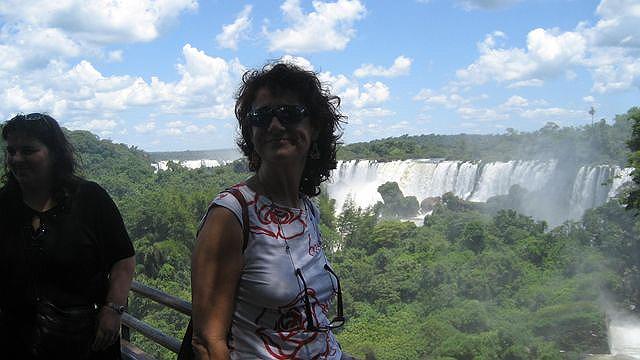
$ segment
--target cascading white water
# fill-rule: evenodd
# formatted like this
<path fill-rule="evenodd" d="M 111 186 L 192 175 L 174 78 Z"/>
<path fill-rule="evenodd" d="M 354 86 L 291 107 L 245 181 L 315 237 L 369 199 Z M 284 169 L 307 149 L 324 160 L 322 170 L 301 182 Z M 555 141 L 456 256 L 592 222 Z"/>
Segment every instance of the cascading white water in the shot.
<path fill-rule="evenodd" d="M 382 200 L 377 190 L 378 186 L 388 181 L 397 182 L 404 196 L 415 196 L 420 201 L 428 197 L 440 196 L 447 192 L 453 192 L 456 196 L 470 201 L 483 202 L 494 196 L 507 194 L 510 188 L 516 184 L 530 191 L 543 191 L 549 187 L 558 186 L 559 173 L 567 169 L 559 169 L 557 160 L 539 161 L 477 162 L 447 161 L 424 159 L 414 159 L 401 161 L 381 162 L 365 160 L 340 161 L 327 187 L 328 195 L 336 201 L 336 211 L 341 211 L 346 200 L 351 199 L 357 207 L 366 208 Z M 603 204 L 608 198 L 614 196 L 616 192 L 624 183 L 631 181 L 629 169 L 600 165 L 602 166 L 587 166 L 580 168 L 573 182 L 572 191 L 569 198 L 570 210 L 567 218 L 575 219 L 580 217 L 586 209 Z M 613 182 L 609 181 L 613 173 Z"/>
<path fill-rule="evenodd" d="M 548 182 L 557 164 L 556 160 L 544 161 L 517 161 L 484 163 L 478 162 L 444 161 L 423 159 L 386 162 L 379 162 L 368 160 L 340 161 L 327 188 L 330 196 L 336 200 L 336 209 L 341 210 L 346 199 L 351 198 L 357 206 L 364 208 L 382 200 L 376 188 L 387 181 L 397 182 L 404 196 L 415 196 L 420 200 L 429 197 L 440 196 L 447 192 L 452 192 L 457 196 L 467 200 L 483 202 L 493 196 L 506 194 L 511 186 L 517 184 L 529 190 L 539 190 Z"/>
<path fill-rule="evenodd" d="M 489 163 L 483 166 L 480 178 L 476 189 L 468 200 L 479 202 L 484 202 L 493 196 L 507 194 L 512 185 L 519 185 L 528 190 L 541 190 L 552 178 L 551 176 L 557 165 L 557 160 L 550 160 L 548 161 L 520 161 L 498 162 Z"/>
<path fill-rule="evenodd" d="M 607 197 L 611 198 L 616 196 L 618 191 L 624 184 L 632 181 L 631 173 L 633 172 L 634 168 L 620 168 L 616 167 L 614 173 L 612 185 Z"/>
<path fill-rule="evenodd" d="M 640 359 L 640 324 L 636 324 L 621 322 L 616 322 L 612 321 L 609 325 L 609 335 L 610 351 L 612 355 L 625 355 L 635 359 Z"/>
<path fill-rule="evenodd" d="M 230 162 L 230 161 L 210 159 L 201 159 L 199 160 L 163 160 L 151 165 L 158 171 L 164 171 L 168 169 L 168 163 L 171 162 L 177 163 L 181 165 L 190 169 L 197 169 L 203 167 L 208 167 L 208 168 L 220 166 Z"/>
<path fill-rule="evenodd" d="M 588 209 L 602 204 L 609 198 L 616 196 L 620 187 L 631 180 L 631 175 L 632 168 L 627 168 L 611 167 L 604 164 L 599 166 L 584 166 L 580 168 L 574 182 L 570 199 L 570 218 L 578 218 Z"/>

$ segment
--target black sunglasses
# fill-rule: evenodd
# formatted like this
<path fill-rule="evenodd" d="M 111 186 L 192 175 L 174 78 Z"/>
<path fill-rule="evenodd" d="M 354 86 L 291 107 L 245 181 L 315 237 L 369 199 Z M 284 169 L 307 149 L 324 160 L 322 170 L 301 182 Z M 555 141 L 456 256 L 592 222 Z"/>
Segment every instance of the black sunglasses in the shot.
<path fill-rule="evenodd" d="M 247 114 L 247 118 L 250 124 L 256 127 L 265 128 L 269 126 L 274 116 L 278 118 L 279 122 L 284 126 L 292 126 L 297 124 L 307 116 L 307 109 L 301 105 L 279 105 L 274 107 L 267 105 L 251 111 Z"/>
<path fill-rule="evenodd" d="M 327 331 L 344 326 L 345 318 L 343 312 L 343 306 L 342 295 L 339 278 L 331 268 L 326 263 L 323 267 L 335 277 L 337 285 L 337 314 L 328 325 L 322 326 L 316 326 L 313 322 L 313 317 L 310 300 L 308 294 L 308 287 L 300 269 L 296 269 L 296 273 L 302 281 L 304 288 L 304 295 L 303 299 L 305 306 L 305 312 L 307 324 L 306 331 Z"/>

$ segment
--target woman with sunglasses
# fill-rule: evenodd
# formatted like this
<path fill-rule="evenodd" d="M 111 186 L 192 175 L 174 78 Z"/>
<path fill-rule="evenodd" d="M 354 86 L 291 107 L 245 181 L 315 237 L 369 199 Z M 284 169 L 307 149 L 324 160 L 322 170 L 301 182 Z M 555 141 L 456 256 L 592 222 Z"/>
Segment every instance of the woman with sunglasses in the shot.
<path fill-rule="evenodd" d="M 193 331 L 192 344 L 197 359 L 346 359 L 331 330 L 344 324 L 340 285 L 323 252 L 317 207 L 308 199 L 320 193 L 319 186 L 336 166 L 336 145 L 343 116 L 338 110 L 339 99 L 323 88 L 316 74 L 291 64 L 279 62 L 245 74 L 237 96 L 236 113 L 241 134 L 237 144 L 248 158 L 250 169 L 256 173 L 245 182 L 235 185 L 215 198 L 202 221 L 192 259 Z M 329 312 L 336 301 L 337 305 L 333 320 Z"/>
<path fill-rule="evenodd" d="M 75 175 L 76 164 L 72 147 L 56 121 L 48 115 L 36 113 L 27 115 L 17 115 L 2 126 L 2 138 L 6 143 L 4 185 L 0 190 L 0 317 L 0 359 L 120 359 L 119 331 L 122 313 L 125 308 L 134 268 L 133 248 L 116 205 L 100 186 Z"/>

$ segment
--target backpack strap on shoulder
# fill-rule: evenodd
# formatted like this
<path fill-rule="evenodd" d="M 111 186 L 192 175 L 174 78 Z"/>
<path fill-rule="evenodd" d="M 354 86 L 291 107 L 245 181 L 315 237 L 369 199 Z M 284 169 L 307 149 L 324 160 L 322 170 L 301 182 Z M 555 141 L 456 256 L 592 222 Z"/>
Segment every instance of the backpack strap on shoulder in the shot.
<path fill-rule="evenodd" d="M 236 188 L 229 188 L 224 190 L 232 195 L 233 195 L 241 206 L 242 210 L 243 232 L 243 245 L 242 250 L 244 254 L 245 249 L 246 250 L 248 243 L 250 224 L 249 225 L 248 207 L 247 203 L 244 197 L 240 191 Z"/>

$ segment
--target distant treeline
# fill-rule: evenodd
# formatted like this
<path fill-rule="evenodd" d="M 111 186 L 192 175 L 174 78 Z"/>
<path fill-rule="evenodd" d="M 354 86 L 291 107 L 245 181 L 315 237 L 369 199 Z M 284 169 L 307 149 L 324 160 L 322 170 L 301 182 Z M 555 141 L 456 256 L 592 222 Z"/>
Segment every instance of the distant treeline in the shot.
<path fill-rule="evenodd" d="M 485 161 L 529 160 L 557 158 L 562 161 L 583 165 L 594 164 L 608 164 L 624 166 L 627 162 L 629 152 L 626 143 L 630 138 L 632 126 L 631 116 L 640 112 L 640 108 L 634 106 L 625 114 L 616 116 L 611 125 L 603 119 L 591 125 L 576 127 L 561 127 L 554 123 L 548 123 L 542 128 L 533 132 L 519 132 L 511 128 L 507 129 L 506 133 L 497 135 L 474 135 L 470 134 L 448 135 L 433 134 L 412 136 L 407 135 L 342 146 L 339 150 L 339 159 L 345 160 L 362 159 L 371 159 L 383 161 L 400 160 L 415 158 L 441 158 L 450 160 Z"/>

